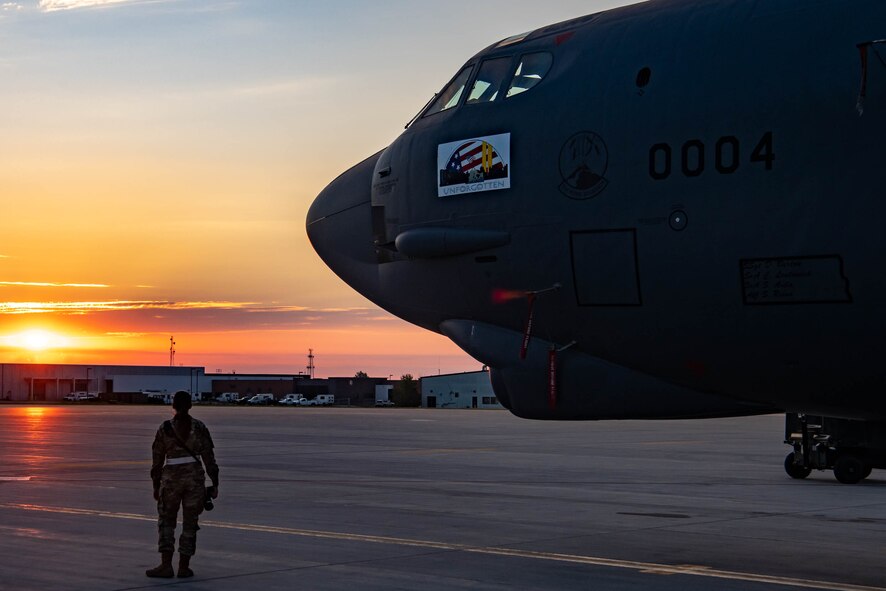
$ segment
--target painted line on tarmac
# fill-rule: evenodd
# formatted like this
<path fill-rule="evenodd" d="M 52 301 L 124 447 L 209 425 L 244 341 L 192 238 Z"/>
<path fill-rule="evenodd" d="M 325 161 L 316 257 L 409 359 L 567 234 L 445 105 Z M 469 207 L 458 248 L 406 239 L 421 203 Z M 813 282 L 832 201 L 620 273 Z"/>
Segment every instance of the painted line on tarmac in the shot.
<path fill-rule="evenodd" d="M 414 455 L 418 456 L 451 454 L 466 453 L 472 453 L 496 451 L 494 448 L 431 448 L 427 449 L 420 449 L 406 450 L 395 452 L 401 455 Z"/>
<path fill-rule="evenodd" d="M 30 476 L 19 476 L 15 477 L 5 476 L 0 476 L 0 482 L 21 481 L 30 481 L 32 477 Z"/>
<path fill-rule="evenodd" d="M 424 548 L 445 551 L 453 551 L 484 555 L 509 557 L 625 569 L 647 574 L 699 576 L 709 578 L 832 591 L 886 591 L 885 587 L 875 587 L 843 583 L 720 570 L 698 565 L 672 565 L 598 557 L 486 546 L 481 547 L 426 540 L 304 529 L 206 520 L 201 522 L 201 526 L 244 531 L 278 534 L 310 538 Z M 0 503 L 0 508 L 29 511 L 155 522 L 157 517 L 136 514 L 75 508 L 16 503 Z"/>

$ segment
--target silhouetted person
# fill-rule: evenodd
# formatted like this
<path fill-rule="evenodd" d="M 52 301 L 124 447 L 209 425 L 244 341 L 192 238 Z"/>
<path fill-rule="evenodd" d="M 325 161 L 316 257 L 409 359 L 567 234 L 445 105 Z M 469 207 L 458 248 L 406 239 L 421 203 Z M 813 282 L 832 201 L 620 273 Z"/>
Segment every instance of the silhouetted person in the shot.
<path fill-rule="evenodd" d="M 152 446 L 153 461 L 150 474 L 153 482 L 153 495 L 158 504 L 159 551 L 162 557 L 161 565 L 146 571 L 146 576 L 169 578 L 174 576 L 172 561 L 175 545 L 175 532 L 178 509 L 182 508 L 182 531 L 179 541 L 179 552 L 180 560 L 177 574 L 179 578 L 191 577 L 194 573 L 189 567 L 190 559 L 196 551 L 196 534 L 198 529 L 198 516 L 203 510 L 206 497 L 205 478 L 207 472 L 213 484 L 208 493 L 215 499 L 218 494 L 218 467 L 214 456 L 212 439 L 206 425 L 188 415 L 192 405 L 190 393 L 179 390 L 174 396 L 172 405 L 175 411 L 174 419 L 165 421 L 158 430 Z"/>

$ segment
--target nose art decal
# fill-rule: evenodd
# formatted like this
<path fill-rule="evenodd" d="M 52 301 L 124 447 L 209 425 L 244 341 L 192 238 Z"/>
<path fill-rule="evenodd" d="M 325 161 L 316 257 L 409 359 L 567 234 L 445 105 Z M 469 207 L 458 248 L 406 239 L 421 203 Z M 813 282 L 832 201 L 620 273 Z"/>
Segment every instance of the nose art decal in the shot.
<path fill-rule="evenodd" d="M 447 197 L 510 188 L 510 133 L 496 135 L 456 141 L 438 145 L 437 166 L 439 171 L 438 186 L 438 197 Z"/>

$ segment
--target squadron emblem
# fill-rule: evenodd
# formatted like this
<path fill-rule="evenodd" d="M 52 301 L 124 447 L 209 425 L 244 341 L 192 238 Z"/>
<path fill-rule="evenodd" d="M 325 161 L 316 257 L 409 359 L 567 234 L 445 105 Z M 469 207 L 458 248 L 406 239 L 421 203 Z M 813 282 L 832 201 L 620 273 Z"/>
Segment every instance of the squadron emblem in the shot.
<path fill-rule="evenodd" d="M 570 137 L 561 148 L 559 159 L 559 170 L 563 181 L 558 189 L 569 198 L 579 200 L 589 199 L 597 195 L 607 187 L 608 181 L 605 177 L 608 165 L 608 153 L 606 145 L 602 138 L 593 132 L 579 132 Z"/>

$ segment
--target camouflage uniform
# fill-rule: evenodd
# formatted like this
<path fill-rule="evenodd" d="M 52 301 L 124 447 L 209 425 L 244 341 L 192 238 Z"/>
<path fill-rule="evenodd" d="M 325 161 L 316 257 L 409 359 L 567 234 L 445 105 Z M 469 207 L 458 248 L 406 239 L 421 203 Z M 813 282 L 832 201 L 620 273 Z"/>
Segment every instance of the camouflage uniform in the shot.
<path fill-rule="evenodd" d="M 183 509 L 182 532 L 178 542 L 180 555 L 191 556 L 196 552 L 196 535 L 198 528 L 198 516 L 203 510 L 205 494 L 205 474 L 203 468 L 178 441 L 171 429 L 183 426 L 183 419 L 177 416 L 170 421 L 166 421 L 158 430 L 152 448 L 153 461 L 151 471 L 154 490 L 159 490 L 158 510 L 159 552 L 173 553 L 176 522 L 179 504 Z M 213 450 L 214 445 L 208 429 L 201 421 L 191 418 L 191 428 L 186 436 L 180 434 L 182 440 L 192 452 L 202 459 L 213 485 L 218 486 L 218 469 Z M 191 462 L 171 465 L 163 465 L 168 460 L 173 460 L 178 458 L 191 459 Z"/>

